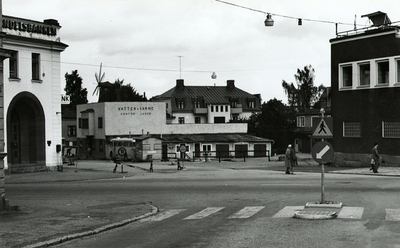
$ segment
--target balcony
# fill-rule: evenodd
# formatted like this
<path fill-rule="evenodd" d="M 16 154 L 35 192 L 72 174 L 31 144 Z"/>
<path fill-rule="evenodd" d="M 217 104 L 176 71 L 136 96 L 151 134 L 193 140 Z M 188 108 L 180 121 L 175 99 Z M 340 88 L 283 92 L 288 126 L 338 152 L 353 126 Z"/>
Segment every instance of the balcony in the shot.
<path fill-rule="evenodd" d="M 207 108 L 194 108 L 194 114 L 207 114 Z"/>
<path fill-rule="evenodd" d="M 243 111 L 242 104 L 237 104 L 236 107 L 231 107 L 231 114 L 241 114 Z"/>

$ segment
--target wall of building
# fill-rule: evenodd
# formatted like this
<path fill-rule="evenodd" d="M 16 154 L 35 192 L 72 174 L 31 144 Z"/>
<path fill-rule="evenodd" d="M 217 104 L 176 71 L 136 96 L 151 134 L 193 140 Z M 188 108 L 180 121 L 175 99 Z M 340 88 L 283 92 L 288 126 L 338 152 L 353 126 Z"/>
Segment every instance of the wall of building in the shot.
<path fill-rule="evenodd" d="M 339 164 L 350 164 L 367 166 L 370 161 L 370 155 L 374 142 L 379 142 L 379 152 L 385 157 L 388 162 L 395 161 L 400 155 L 400 138 L 385 138 L 382 134 L 382 128 L 383 122 L 400 122 L 400 98 L 398 97 L 400 93 L 400 85 L 396 84 L 396 70 L 395 61 L 400 58 L 400 41 L 397 37 L 397 32 L 392 32 L 387 35 L 378 35 L 374 33 L 370 36 L 356 36 L 357 40 L 348 38 L 348 42 L 339 42 L 346 39 L 331 40 L 331 47 L 332 109 L 334 136 L 332 144 L 336 153 L 335 158 L 335 162 Z M 389 83 L 386 85 L 377 85 L 376 63 L 382 59 L 390 61 L 390 66 Z M 347 63 L 353 64 L 353 85 L 349 87 L 340 86 L 340 66 Z M 371 81 L 370 85 L 362 86 L 358 84 L 359 71 L 357 65 L 362 62 L 369 62 L 371 66 Z M 360 123 L 361 135 L 358 137 L 344 137 L 343 130 L 344 122 L 349 122 Z"/>

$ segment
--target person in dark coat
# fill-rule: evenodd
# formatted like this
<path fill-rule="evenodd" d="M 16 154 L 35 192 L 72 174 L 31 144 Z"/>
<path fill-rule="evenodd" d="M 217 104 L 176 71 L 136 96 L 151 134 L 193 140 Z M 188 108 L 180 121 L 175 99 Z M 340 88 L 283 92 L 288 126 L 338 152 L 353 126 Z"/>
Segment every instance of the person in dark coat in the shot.
<path fill-rule="evenodd" d="M 372 151 L 372 155 L 371 166 L 374 173 L 378 173 L 378 169 L 380 165 L 380 158 L 381 158 L 378 152 L 378 143 L 375 143 L 373 148 Z"/>
<path fill-rule="evenodd" d="M 289 144 L 287 149 L 286 150 L 285 154 L 285 158 L 286 174 L 293 174 L 293 167 L 294 167 L 297 160 L 294 149 L 293 149 L 291 144 Z"/>

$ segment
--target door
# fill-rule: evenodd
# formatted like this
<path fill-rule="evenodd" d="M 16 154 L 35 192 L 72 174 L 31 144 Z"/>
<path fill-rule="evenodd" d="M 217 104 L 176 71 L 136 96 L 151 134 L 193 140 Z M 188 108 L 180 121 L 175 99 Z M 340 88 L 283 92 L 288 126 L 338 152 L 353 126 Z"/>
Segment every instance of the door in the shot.
<path fill-rule="evenodd" d="M 216 154 L 217 158 L 221 157 L 222 158 L 229 158 L 229 145 L 227 144 L 216 144 Z"/>
<path fill-rule="evenodd" d="M 266 144 L 254 144 L 254 156 L 257 157 L 266 157 Z"/>
<path fill-rule="evenodd" d="M 248 145 L 246 144 L 238 144 L 236 145 L 235 146 L 235 157 L 238 158 L 248 157 Z"/>

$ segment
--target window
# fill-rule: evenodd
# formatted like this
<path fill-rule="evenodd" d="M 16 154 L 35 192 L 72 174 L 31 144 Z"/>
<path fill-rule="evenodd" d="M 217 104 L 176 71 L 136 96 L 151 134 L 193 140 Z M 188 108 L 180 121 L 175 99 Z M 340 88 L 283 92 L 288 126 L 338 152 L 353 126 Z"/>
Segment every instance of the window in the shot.
<path fill-rule="evenodd" d="M 178 109 L 184 109 L 185 107 L 184 102 L 185 101 L 181 100 L 179 101 L 178 102 Z"/>
<path fill-rule="evenodd" d="M 225 108 L 225 112 L 228 112 L 228 105 L 226 105 Z"/>
<path fill-rule="evenodd" d="M 40 54 L 34 53 L 32 53 L 32 80 L 40 80 Z"/>
<path fill-rule="evenodd" d="M 82 118 L 79 118 L 78 121 L 78 128 L 82 128 Z"/>
<path fill-rule="evenodd" d="M 382 122 L 382 137 L 387 138 L 400 138 L 400 122 Z"/>
<path fill-rule="evenodd" d="M 179 124 L 184 124 L 185 122 L 185 118 L 183 117 L 179 117 L 178 120 Z"/>
<path fill-rule="evenodd" d="M 370 64 L 368 63 L 364 63 L 359 65 L 360 79 L 359 77 L 360 82 L 360 86 L 365 86 L 370 85 Z"/>
<path fill-rule="evenodd" d="M 297 119 L 297 127 L 305 127 L 305 116 L 298 116 Z"/>
<path fill-rule="evenodd" d="M 234 108 L 236 108 L 238 104 L 235 100 L 234 102 L 231 103 L 231 107 Z"/>
<path fill-rule="evenodd" d="M 9 60 L 9 77 L 12 78 L 18 78 L 18 53 L 19 52 L 15 51 L 11 53 L 11 56 Z"/>
<path fill-rule="evenodd" d="M 396 83 L 400 83 L 400 59 L 398 60 L 396 60 Z"/>
<path fill-rule="evenodd" d="M 205 143 L 203 146 L 203 151 L 206 152 L 207 150 L 207 152 L 211 151 L 211 145 L 209 144 L 206 145 Z"/>
<path fill-rule="evenodd" d="M 89 122 L 88 118 L 82 118 L 81 121 L 81 125 L 82 129 L 89 129 Z"/>
<path fill-rule="evenodd" d="M 214 106 L 211 105 L 210 108 L 212 113 L 213 111 L 214 113 Z"/>
<path fill-rule="evenodd" d="M 255 102 L 253 101 L 249 101 L 248 104 L 249 108 L 255 108 Z"/>
<path fill-rule="evenodd" d="M 67 131 L 68 138 L 69 137 L 76 137 L 76 126 L 68 126 Z"/>
<path fill-rule="evenodd" d="M 342 87 L 352 87 L 352 65 L 341 66 L 342 78 Z"/>
<path fill-rule="evenodd" d="M 102 117 L 98 117 L 98 129 L 102 129 L 103 127 L 103 118 Z"/>
<path fill-rule="evenodd" d="M 195 108 L 201 108 L 201 102 L 200 101 L 196 101 L 195 104 Z"/>
<path fill-rule="evenodd" d="M 385 84 L 389 84 L 389 61 L 379 61 L 381 62 L 377 62 L 378 72 L 378 85 Z"/>
<path fill-rule="evenodd" d="M 225 106 L 220 106 L 220 112 L 224 112 L 224 108 L 223 107 Z"/>
<path fill-rule="evenodd" d="M 201 124 L 201 117 L 195 117 L 195 123 L 199 124 L 200 122 Z"/>
<path fill-rule="evenodd" d="M 214 123 L 225 123 L 225 117 L 214 117 Z"/>
<path fill-rule="evenodd" d="M 219 112 L 219 106 L 215 106 L 215 111 L 218 112 Z"/>
<path fill-rule="evenodd" d="M 343 137 L 361 137 L 361 127 L 360 122 L 344 122 L 343 125 Z"/>

